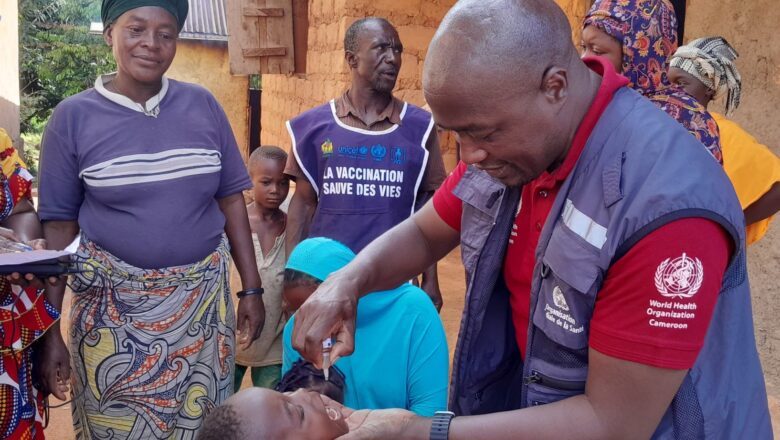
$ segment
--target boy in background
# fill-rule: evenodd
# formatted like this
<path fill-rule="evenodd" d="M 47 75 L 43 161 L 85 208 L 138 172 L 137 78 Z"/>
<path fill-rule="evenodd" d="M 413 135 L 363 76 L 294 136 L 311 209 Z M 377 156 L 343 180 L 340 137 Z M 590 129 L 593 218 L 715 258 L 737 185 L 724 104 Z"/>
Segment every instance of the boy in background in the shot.
<path fill-rule="evenodd" d="M 235 390 L 239 391 L 245 372 L 251 367 L 252 384 L 257 387 L 272 388 L 278 383 L 281 377 L 282 349 L 282 333 L 287 317 L 282 310 L 282 291 L 284 268 L 286 258 L 285 245 L 286 214 L 280 208 L 289 193 L 289 179 L 283 172 L 287 159 L 287 153 L 278 146 L 260 146 L 250 156 L 248 166 L 253 186 L 253 202 L 247 205 L 247 209 L 257 262 L 264 290 L 263 298 L 266 314 L 264 326 L 260 337 L 246 349 L 236 346 Z M 234 282 L 238 282 L 238 273 L 234 270 L 232 276 Z"/>

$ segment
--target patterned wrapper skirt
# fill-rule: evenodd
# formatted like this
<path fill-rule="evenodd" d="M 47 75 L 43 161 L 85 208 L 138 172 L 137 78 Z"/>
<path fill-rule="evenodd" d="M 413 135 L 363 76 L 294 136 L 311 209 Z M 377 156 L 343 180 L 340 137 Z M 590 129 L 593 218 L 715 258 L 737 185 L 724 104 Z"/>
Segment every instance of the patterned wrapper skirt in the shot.
<path fill-rule="evenodd" d="M 77 256 L 84 272 L 74 277 L 70 335 L 70 349 L 74 366 L 73 385 L 74 401 L 72 405 L 75 430 L 79 439 L 194 439 L 206 413 L 229 397 L 233 389 L 235 334 L 235 318 L 228 281 L 229 255 L 227 240 L 224 236 L 218 248 L 209 256 L 194 264 L 160 269 L 141 269 L 127 264 L 83 236 Z"/>
<path fill-rule="evenodd" d="M 44 410 L 42 395 L 35 387 L 32 368 L 34 355 L 33 342 L 44 334 L 59 318 L 59 313 L 45 298 L 41 290 L 10 285 L 4 278 L 0 278 L 0 439 L 10 439 L 39 440 L 44 438 L 43 421 Z"/>

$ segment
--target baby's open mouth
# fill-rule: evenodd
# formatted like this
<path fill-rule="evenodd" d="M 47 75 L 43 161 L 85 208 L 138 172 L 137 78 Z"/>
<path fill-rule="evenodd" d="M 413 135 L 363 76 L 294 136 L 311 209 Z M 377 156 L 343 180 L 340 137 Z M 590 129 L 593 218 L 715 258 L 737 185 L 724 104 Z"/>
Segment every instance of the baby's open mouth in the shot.
<path fill-rule="evenodd" d="M 320 397 L 324 404 L 326 413 L 331 421 L 338 421 L 343 420 L 343 415 L 338 403 L 330 399 L 326 396 L 320 394 Z"/>
<path fill-rule="evenodd" d="M 341 413 L 337 408 L 329 407 L 326 406 L 326 412 L 330 420 L 334 421 L 338 421 L 343 419 L 343 417 Z"/>

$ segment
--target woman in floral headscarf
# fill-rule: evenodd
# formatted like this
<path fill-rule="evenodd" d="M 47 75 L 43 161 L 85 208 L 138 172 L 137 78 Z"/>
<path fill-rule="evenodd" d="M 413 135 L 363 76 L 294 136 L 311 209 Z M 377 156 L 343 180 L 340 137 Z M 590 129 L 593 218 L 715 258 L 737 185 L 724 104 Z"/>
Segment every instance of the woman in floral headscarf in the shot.
<path fill-rule="evenodd" d="M 722 158 L 718 127 L 715 121 L 702 105 L 680 88 L 672 85 L 667 78 L 668 60 L 677 48 L 677 21 L 673 7 L 668 0 L 596 0 L 585 19 L 582 35 L 583 56 L 604 56 L 630 81 L 629 86 L 645 96 L 688 129 L 721 164 Z"/>

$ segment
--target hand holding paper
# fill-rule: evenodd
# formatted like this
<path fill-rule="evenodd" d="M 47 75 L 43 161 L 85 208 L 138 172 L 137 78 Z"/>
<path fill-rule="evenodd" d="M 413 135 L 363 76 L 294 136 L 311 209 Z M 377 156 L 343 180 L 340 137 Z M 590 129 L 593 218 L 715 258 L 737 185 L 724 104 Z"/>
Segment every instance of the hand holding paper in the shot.
<path fill-rule="evenodd" d="M 12 231 L 0 227 L 0 274 L 6 275 L 10 282 L 25 285 L 48 276 L 50 284 L 56 284 L 59 280 L 58 276 L 72 272 L 73 268 L 68 257 L 72 252 L 65 250 L 61 251 L 47 250 L 45 239 L 34 240 L 26 244 L 18 242 Z"/>

